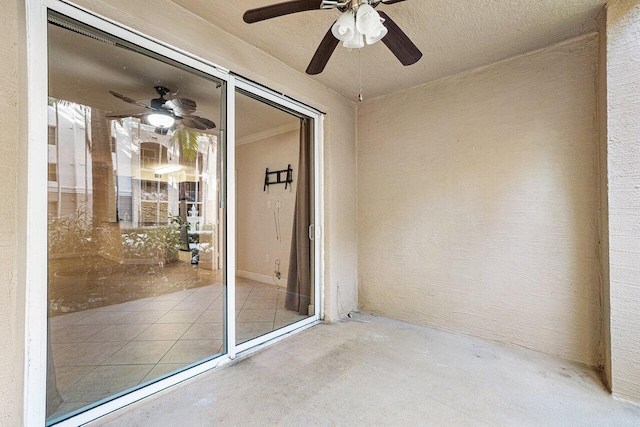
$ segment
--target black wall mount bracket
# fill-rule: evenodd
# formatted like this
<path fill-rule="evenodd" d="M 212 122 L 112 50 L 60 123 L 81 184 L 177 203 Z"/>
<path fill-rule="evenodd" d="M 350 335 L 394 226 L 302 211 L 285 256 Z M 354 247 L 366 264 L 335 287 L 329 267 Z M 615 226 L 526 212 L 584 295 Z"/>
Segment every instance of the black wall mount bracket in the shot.
<path fill-rule="evenodd" d="M 266 168 L 265 175 L 264 186 L 263 191 L 266 191 L 268 186 L 275 184 L 285 184 L 285 190 L 289 184 L 293 182 L 293 172 L 290 163 L 287 168 L 282 170 L 274 171 L 269 172 L 269 168 Z M 275 175 L 275 180 L 270 180 L 270 176 Z"/>

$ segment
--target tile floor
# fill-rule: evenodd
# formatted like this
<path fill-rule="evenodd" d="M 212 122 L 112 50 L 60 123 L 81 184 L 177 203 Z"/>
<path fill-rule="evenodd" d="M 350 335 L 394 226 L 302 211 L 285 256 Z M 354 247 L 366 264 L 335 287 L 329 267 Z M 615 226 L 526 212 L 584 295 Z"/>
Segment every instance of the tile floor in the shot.
<path fill-rule="evenodd" d="M 222 286 L 219 273 L 203 272 L 210 284 L 191 287 L 175 286 L 161 294 L 93 308 L 53 316 L 50 320 L 51 330 L 51 343 L 54 360 L 57 387 L 64 403 L 48 418 L 52 419 L 213 356 L 224 351 L 223 304 Z M 284 288 L 237 277 L 236 292 L 236 321 L 237 341 L 242 342 L 305 318 L 284 308 Z"/>

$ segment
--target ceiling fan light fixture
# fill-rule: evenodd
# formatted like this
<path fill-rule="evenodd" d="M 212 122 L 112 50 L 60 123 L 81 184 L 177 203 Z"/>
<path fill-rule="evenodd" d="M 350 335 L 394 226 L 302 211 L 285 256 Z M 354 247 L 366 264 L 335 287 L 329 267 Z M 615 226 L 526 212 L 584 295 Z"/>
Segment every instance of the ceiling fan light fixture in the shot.
<path fill-rule="evenodd" d="M 161 128 L 168 128 L 174 125 L 175 119 L 168 114 L 160 113 L 152 113 L 147 116 L 147 121 L 153 126 Z"/>
<path fill-rule="evenodd" d="M 367 34 L 365 37 L 366 42 L 369 46 L 379 41 L 386 36 L 386 35 L 388 31 L 386 27 L 385 27 L 381 24 L 379 29 L 374 32 L 371 34 Z"/>
<path fill-rule="evenodd" d="M 343 45 L 345 48 L 352 49 L 359 49 L 364 47 L 364 43 L 363 36 L 357 29 L 358 28 L 354 28 L 354 31 L 353 36 L 351 39 L 344 41 Z"/>
<path fill-rule="evenodd" d="M 373 9 L 382 3 L 388 5 L 404 2 L 405 0 L 285 0 L 280 2 L 247 10 L 243 16 L 244 22 L 251 24 L 291 14 L 316 10 L 338 9 L 343 13 L 326 32 L 309 63 L 305 73 L 312 75 L 316 75 L 323 72 L 340 41 L 347 49 L 364 47 L 364 43 L 373 44 L 381 40 L 396 58 L 405 66 L 414 64 L 422 58 L 422 53 L 406 34 L 384 11 L 377 12 Z M 352 24 L 351 17 L 356 21 L 352 37 L 348 38 Z"/>
<path fill-rule="evenodd" d="M 334 36 L 337 39 L 341 41 L 346 42 L 351 39 L 352 39 L 356 30 L 355 16 L 352 10 L 350 10 L 343 13 L 334 24 L 332 27 L 332 32 Z"/>
<path fill-rule="evenodd" d="M 375 9 L 368 4 L 362 4 L 358 9 L 356 17 L 356 30 L 365 35 L 366 42 L 370 45 L 380 41 L 388 32 L 387 28 L 382 24 L 383 20 Z"/>

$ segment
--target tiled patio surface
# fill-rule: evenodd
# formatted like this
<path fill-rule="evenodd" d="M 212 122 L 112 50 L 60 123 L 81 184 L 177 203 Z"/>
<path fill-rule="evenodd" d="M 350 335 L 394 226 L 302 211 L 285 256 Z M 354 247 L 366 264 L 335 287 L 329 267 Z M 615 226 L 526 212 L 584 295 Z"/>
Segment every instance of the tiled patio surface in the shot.
<path fill-rule="evenodd" d="M 203 286 L 166 292 L 160 295 L 55 316 L 50 319 L 52 353 L 53 351 L 57 386 L 64 402 L 49 418 L 54 418 L 154 379 L 224 351 L 223 298 L 219 273 L 203 272 L 214 283 Z M 284 288 L 237 277 L 236 294 L 236 330 L 239 343 L 305 318 L 284 308 Z"/>

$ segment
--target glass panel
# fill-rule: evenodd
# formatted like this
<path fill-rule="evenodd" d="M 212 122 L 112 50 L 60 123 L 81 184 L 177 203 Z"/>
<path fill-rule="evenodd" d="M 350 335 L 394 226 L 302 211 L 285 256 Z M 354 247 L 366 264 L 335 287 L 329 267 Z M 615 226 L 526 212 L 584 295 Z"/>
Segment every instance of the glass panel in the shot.
<path fill-rule="evenodd" d="M 52 15 L 48 29 L 49 45 L 48 285 L 49 289 L 49 338 L 47 384 L 47 420 L 51 423 L 225 352 L 222 241 L 224 212 L 219 208 L 221 135 L 219 129 L 224 127 L 224 83 L 77 23 Z"/>
<path fill-rule="evenodd" d="M 236 327 L 237 343 L 241 343 L 314 315 L 312 245 L 308 235 L 308 229 L 313 220 L 313 158 L 312 121 L 264 101 L 254 95 L 238 90 L 236 98 L 236 173 L 237 228 Z"/>

